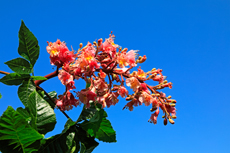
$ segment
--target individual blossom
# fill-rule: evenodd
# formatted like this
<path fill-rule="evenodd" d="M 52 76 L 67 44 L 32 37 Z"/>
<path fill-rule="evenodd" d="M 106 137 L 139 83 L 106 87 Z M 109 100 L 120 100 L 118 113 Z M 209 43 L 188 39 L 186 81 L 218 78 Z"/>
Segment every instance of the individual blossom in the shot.
<path fill-rule="evenodd" d="M 128 91 L 124 86 L 120 86 L 117 92 L 120 96 L 124 98 L 124 97 L 128 95 Z"/>
<path fill-rule="evenodd" d="M 116 52 L 116 50 L 119 46 L 114 43 L 114 36 L 113 35 L 109 35 L 111 36 L 107 39 L 105 39 L 104 44 L 103 42 L 99 48 L 99 50 L 102 50 L 100 51 L 110 54 L 113 58 L 115 56 Z"/>
<path fill-rule="evenodd" d="M 95 101 L 97 96 L 96 94 L 89 89 L 85 89 L 81 90 L 81 91 L 77 93 L 78 98 L 79 96 L 80 101 L 86 105 L 86 108 L 89 108 L 90 106 L 90 101 Z"/>
<path fill-rule="evenodd" d="M 65 43 L 60 41 L 59 38 L 56 42 L 52 43 L 53 42 L 48 42 L 48 46 L 46 48 L 48 53 L 50 54 L 51 64 L 60 67 L 65 63 L 69 63 L 74 61 L 75 59 L 74 54 L 68 50 L 68 49 Z"/>
<path fill-rule="evenodd" d="M 104 79 L 97 79 L 99 80 L 94 80 L 94 87 L 96 88 L 97 92 L 104 92 L 108 90 L 108 86 Z"/>
<path fill-rule="evenodd" d="M 163 83 L 165 77 L 161 75 L 157 75 L 152 78 L 154 81 L 158 81 L 159 83 Z"/>
<path fill-rule="evenodd" d="M 95 56 L 96 49 L 95 48 L 91 43 L 88 43 L 82 50 L 82 51 L 78 58 L 75 62 L 75 64 L 74 64 L 76 69 L 81 69 L 81 73 L 87 72 L 91 71 L 92 72 L 96 69 L 94 68 L 99 68 L 100 66 L 101 65 L 97 63 Z"/>
<path fill-rule="evenodd" d="M 128 61 L 126 53 L 122 52 L 123 53 L 118 53 L 117 59 L 117 63 L 118 63 L 120 68 L 125 68 L 123 67 L 128 66 L 129 62 L 128 64 Z"/>
<path fill-rule="evenodd" d="M 150 92 L 147 87 L 146 84 L 147 83 L 141 83 L 141 85 L 139 89 L 141 91 L 143 91 L 149 94 L 150 94 Z"/>
<path fill-rule="evenodd" d="M 145 92 L 142 92 L 140 96 L 139 95 L 139 100 L 140 102 L 146 104 L 144 105 L 149 106 L 151 103 L 152 105 L 152 103 L 157 105 L 157 100 L 155 96 L 154 99 L 151 95 Z"/>
<path fill-rule="evenodd" d="M 105 99 L 106 104 L 108 108 L 112 105 L 113 105 L 117 104 L 119 100 L 118 97 L 118 93 L 116 92 L 112 92 L 110 93 L 109 93 L 107 97 Z"/>
<path fill-rule="evenodd" d="M 149 120 L 150 122 L 156 124 L 157 122 L 157 118 L 159 114 L 159 108 L 155 111 L 156 112 L 152 114 Z"/>
<path fill-rule="evenodd" d="M 135 91 L 140 87 L 140 82 L 136 79 L 138 78 L 133 77 L 129 77 L 131 78 L 126 79 L 126 85 L 129 86 L 131 86 L 129 87 Z"/>
<path fill-rule="evenodd" d="M 136 52 L 138 51 L 134 50 L 130 50 L 129 53 L 128 51 L 126 55 L 127 61 L 131 67 L 135 67 L 136 65 L 135 59 L 136 55 Z"/>
<path fill-rule="evenodd" d="M 131 111 L 133 111 L 134 107 L 132 106 L 138 106 L 143 104 L 138 100 L 135 98 L 133 99 L 125 105 L 123 109 L 127 108 Z"/>
<path fill-rule="evenodd" d="M 104 73 L 101 69 L 100 72 L 98 74 L 100 78 L 104 79 L 106 77 L 106 73 Z"/>
<path fill-rule="evenodd" d="M 145 80 L 147 75 L 146 74 L 144 71 L 139 68 L 138 67 L 137 75 L 138 79 L 143 80 Z"/>
<path fill-rule="evenodd" d="M 68 91 L 63 95 L 59 95 L 59 99 L 56 100 L 55 103 L 56 101 L 56 105 L 60 110 L 64 111 L 67 110 L 67 111 L 72 109 L 74 105 L 76 108 L 79 104 L 79 101 L 75 99 L 72 93 Z"/>
<path fill-rule="evenodd" d="M 71 90 L 76 88 L 74 85 L 73 76 L 69 74 L 69 73 L 64 70 L 60 70 L 58 76 L 59 80 L 63 83 L 62 84 L 67 86 L 67 90 Z"/>

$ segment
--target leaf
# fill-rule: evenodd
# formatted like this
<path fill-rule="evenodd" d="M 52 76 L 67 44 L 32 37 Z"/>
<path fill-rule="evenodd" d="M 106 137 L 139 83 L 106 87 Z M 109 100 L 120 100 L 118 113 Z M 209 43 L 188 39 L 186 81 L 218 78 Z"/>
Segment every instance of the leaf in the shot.
<path fill-rule="evenodd" d="M 84 143 L 83 151 L 82 149 L 81 147 L 82 153 L 84 150 L 84 153 L 91 153 L 99 144 L 99 143 L 95 141 L 95 138 L 90 136 L 87 132 L 80 127 L 77 127 L 78 132 L 77 133 L 76 132 L 77 136 L 81 142 L 83 145 Z"/>
<path fill-rule="evenodd" d="M 2 97 L 1 92 L 0 94 L 0 100 Z"/>
<path fill-rule="evenodd" d="M 66 122 L 65 127 L 61 134 L 56 135 L 51 137 L 52 138 L 45 139 L 43 140 L 43 144 L 39 150 L 38 152 L 41 153 L 63 153 L 78 152 L 78 151 L 80 147 L 78 138 L 76 136 L 76 132 L 77 132 L 74 124 L 76 123 L 70 119 Z"/>
<path fill-rule="evenodd" d="M 82 111 L 77 121 L 78 122 L 82 122 L 80 121 L 91 119 L 95 114 L 98 110 L 101 110 L 98 108 L 101 108 L 101 105 L 99 104 L 96 105 L 98 106 L 91 105 L 90 108 L 86 109 L 85 106 L 84 106 Z"/>
<path fill-rule="evenodd" d="M 22 20 L 21 22 L 21 26 L 19 32 L 19 44 L 18 51 L 19 55 L 20 55 L 26 59 L 34 66 L 35 63 L 39 56 L 39 47 L 37 39 L 33 34 L 26 26 Z"/>
<path fill-rule="evenodd" d="M 11 73 L 4 76 L 4 77 L 0 79 L 0 83 L 1 82 L 7 85 L 19 85 L 24 81 L 22 80 L 26 80 L 30 78 L 30 75 L 26 74 L 20 74 L 22 75 L 15 73 Z"/>
<path fill-rule="evenodd" d="M 80 124 L 81 127 L 86 131 L 93 137 L 94 135 L 94 137 L 96 136 L 96 132 L 99 130 L 101 122 L 102 122 L 104 111 L 102 108 L 101 110 L 96 112 L 94 116 L 88 121 L 87 120 Z"/>
<path fill-rule="evenodd" d="M 76 125 L 76 123 L 72 121 L 73 120 L 69 118 L 64 126 L 64 130 L 61 132 L 65 133 L 69 128 L 70 130 L 70 127 L 74 125 L 75 123 Z"/>
<path fill-rule="evenodd" d="M 41 142 L 37 140 L 39 140 L 43 138 L 44 137 L 40 134 L 30 126 L 20 113 L 16 112 L 10 105 L 5 112 L 3 114 L 0 119 L 0 149 L 2 152 L 11 153 L 17 152 L 30 153 L 38 150 L 37 149 L 38 145 L 35 144 Z"/>
<path fill-rule="evenodd" d="M 114 130 L 111 125 L 110 121 L 106 119 L 107 115 L 107 113 L 102 109 L 98 111 L 97 111 L 93 117 L 88 121 L 87 120 L 80 124 L 80 126 L 92 136 L 96 137 L 99 140 L 105 142 L 116 142 L 116 134 Z"/>
<path fill-rule="evenodd" d="M 38 91 L 34 91 L 30 94 L 29 98 L 28 109 L 30 110 L 30 114 L 33 116 L 32 120 L 36 125 L 36 127 L 39 133 L 44 134 L 45 134 L 48 132 L 53 130 L 55 126 L 56 122 L 56 117 L 54 112 L 50 105 L 36 92 Z"/>
<path fill-rule="evenodd" d="M 5 62 L 6 66 L 7 64 L 9 68 L 15 72 L 19 74 L 29 74 L 33 72 L 32 65 L 26 60 L 22 58 L 18 58 Z"/>
<path fill-rule="evenodd" d="M 18 90 L 18 94 L 19 98 L 26 108 L 27 106 L 28 108 L 29 98 L 30 94 L 34 91 L 36 90 L 36 88 L 34 84 L 34 82 L 29 79 L 30 80 L 23 81 L 22 85 L 20 86 L 19 86 Z"/>
<path fill-rule="evenodd" d="M 24 108 L 20 107 L 19 108 L 18 107 L 16 111 L 22 115 L 26 120 L 26 122 L 27 120 L 29 124 L 31 120 L 31 117 L 29 113 L 29 110 L 27 108 L 23 109 Z"/>
<path fill-rule="evenodd" d="M 46 80 L 48 79 L 42 76 L 32 76 L 30 77 L 34 80 Z"/>
<path fill-rule="evenodd" d="M 54 110 L 55 107 L 55 103 L 53 102 L 54 101 L 55 101 L 56 98 L 57 100 L 57 95 L 56 91 L 53 91 L 48 93 L 51 98 L 53 99 L 53 101 L 50 100 L 45 94 L 44 97 L 44 98 Z"/>
<path fill-rule="evenodd" d="M 99 129 L 96 134 L 96 138 L 101 141 L 106 142 L 117 142 L 116 139 L 116 133 L 112 127 L 110 121 L 105 118 L 104 117 L 100 125 Z"/>
<path fill-rule="evenodd" d="M 86 152 L 86 148 L 84 144 L 82 142 L 81 144 L 81 148 L 80 153 L 85 153 Z"/>

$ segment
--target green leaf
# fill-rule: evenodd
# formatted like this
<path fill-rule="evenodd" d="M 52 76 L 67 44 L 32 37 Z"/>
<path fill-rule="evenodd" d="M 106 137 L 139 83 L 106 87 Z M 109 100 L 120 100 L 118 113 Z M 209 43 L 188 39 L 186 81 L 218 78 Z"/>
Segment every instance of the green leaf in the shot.
<path fill-rule="evenodd" d="M 37 150 L 39 146 L 37 144 L 41 141 L 38 141 L 44 137 L 31 127 L 21 114 L 16 111 L 10 106 L 9 106 L 5 112 L 3 114 L 0 119 L 0 150 L 4 153 L 12 153 L 16 152 L 29 153 L 33 152 Z"/>
<path fill-rule="evenodd" d="M 82 111 L 77 121 L 77 122 L 81 122 L 81 121 L 90 119 L 94 116 L 96 112 L 100 110 L 99 108 L 101 108 L 101 105 L 99 104 L 96 105 L 98 106 L 91 105 L 89 109 L 88 107 L 86 110 L 85 105 L 84 106 Z"/>
<path fill-rule="evenodd" d="M 43 139 L 43 144 L 39 150 L 39 153 L 67 153 L 78 152 L 80 147 L 78 138 L 76 137 L 76 133 L 77 131 L 74 124 L 76 124 L 70 119 L 66 122 L 65 127 L 61 134 L 56 135 L 44 140 Z"/>
<path fill-rule="evenodd" d="M 70 127 L 76 124 L 73 120 L 72 122 L 72 119 L 69 118 L 64 126 L 64 130 L 61 132 L 65 133 L 69 128 L 70 130 Z"/>
<path fill-rule="evenodd" d="M 45 134 L 48 132 L 53 130 L 55 126 L 56 122 L 56 117 L 54 111 L 48 103 L 35 91 L 34 91 L 30 94 L 29 98 L 28 109 L 29 109 L 32 116 L 33 116 L 32 120 L 33 121 L 31 122 L 36 124 L 36 127 L 39 133 L 44 134 Z"/>
<path fill-rule="evenodd" d="M 26 120 L 26 122 L 27 120 L 29 124 L 31 120 L 31 117 L 29 113 L 29 110 L 27 108 L 23 109 L 24 108 L 20 107 L 19 108 L 18 107 L 16 111 L 22 115 Z"/>
<path fill-rule="evenodd" d="M 27 106 L 28 108 L 29 98 L 30 94 L 34 91 L 36 90 L 36 88 L 34 84 L 34 82 L 29 79 L 30 80 L 23 81 L 22 85 L 20 86 L 19 86 L 18 90 L 18 94 L 19 98 L 26 108 Z"/>
<path fill-rule="evenodd" d="M 96 136 L 96 132 L 99 130 L 101 122 L 102 122 L 104 111 L 102 108 L 101 110 L 96 112 L 94 116 L 88 121 L 87 120 L 80 124 L 81 127 L 86 131 L 93 137 L 94 135 L 94 137 Z"/>
<path fill-rule="evenodd" d="M 33 34 L 26 26 L 22 20 L 21 22 L 21 26 L 19 32 L 19 42 L 18 53 L 23 57 L 29 61 L 32 65 L 33 67 L 35 63 L 39 56 L 39 47 L 38 42 L 36 38 Z"/>
<path fill-rule="evenodd" d="M 0 100 L 2 97 L 1 92 L 0 94 Z"/>
<path fill-rule="evenodd" d="M 96 138 L 101 141 L 106 142 L 117 142 L 116 139 L 116 133 L 112 127 L 110 121 L 105 118 L 104 117 L 100 125 L 99 129 L 96 134 Z"/>
<path fill-rule="evenodd" d="M 106 119 L 107 115 L 107 113 L 102 109 L 98 111 L 97 111 L 93 117 L 88 121 L 87 120 L 80 124 L 80 126 L 92 136 L 96 137 L 99 140 L 105 142 L 116 142 L 116 134 L 114 130 L 111 125 L 110 121 Z"/>
<path fill-rule="evenodd" d="M 32 76 L 30 77 L 34 80 L 46 80 L 48 79 L 42 76 Z"/>
<path fill-rule="evenodd" d="M 81 148 L 80 153 L 85 153 L 86 152 L 86 148 L 84 144 L 82 142 L 81 144 Z"/>
<path fill-rule="evenodd" d="M 15 73 L 11 73 L 4 76 L 4 77 L 0 79 L 0 83 L 1 82 L 7 85 L 19 85 L 24 81 L 22 80 L 26 80 L 30 78 L 30 75 L 26 74 L 19 74 Z"/>
<path fill-rule="evenodd" d="M 57 99 L 57 93 L 54 91 L 51 92 L 48 93 L 48 94 L 53 100 L 52 102 L 52 100 L 50 100 L 48 96 L 44 95 L 44 98 L 54 110 L 55 106 L 55 103 L 53 101 L 56 101 L 54 100 Z"/>
<path fill-rule="evenodd" d="M 76 132 L 77 136 L 81 142 L 83 145 L 84 143 L 83 151 L 81 146 L 82 153 L 84 150 L 84 153 L 91 153 L 99 144 L 99 143 L 95 141 L 95 138 L 90 136 L 87 132 L 80 127 L 77 127 L 78 132 L 77 133 Z"/>
<path fill-rule="evenodd" d="M 33 72 L 32 65 L 26 60 L 22 58 L 18 58 L 5 62 L 6 66 L 7 64 L 9 68 L 15 72 L 19 74 L 29 74 Z"/>

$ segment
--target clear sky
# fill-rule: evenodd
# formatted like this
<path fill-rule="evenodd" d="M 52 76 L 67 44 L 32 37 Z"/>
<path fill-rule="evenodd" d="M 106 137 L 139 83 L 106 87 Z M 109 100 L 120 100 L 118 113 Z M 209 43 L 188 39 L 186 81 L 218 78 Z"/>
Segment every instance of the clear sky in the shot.
<path fill-rule="evenodd" d="M 177 117 L 175 125 L 163 126 L 163 119 L 159 116 L 157 126 L 147 122 L 151 114 L 148 107 L 144 106 L 136 107 L 132 112 L 122 109 L 126 103 L 125 99 L 120 99 L 119 103 L 106 110 L 113 127 L 116 131 L 117 137 L 117 143 L 100 143 L 93 153 L 152 153 L 156 152 L 163 153 L 230 153 L 230 147 L 230 120 L 229 113 L 230 103 L 229 98 L 230 92 L 229 88 L 230 64 L 230 0 L 224 0 L 147 0 L 118 0 L 114 1 L 90 0 L 82 0 L 50 1 L 12 0 L 10 1 L 1 1 L 0 8 L 0 70 L 12 72 L 3 62 L 19 57 L 17 52 L 18 44 L 18 31 L 22 20 L 38 39 L 40 48 L 40 56 L 35 66 L 35 75 L 43 76 L 55 70 L 49 61 L 49 55 L 46 50 L 47 41 L 53 42 L 59 39 L 66 42 L 69 48 L 78 49 L 79 43 L 86 45 L 88 41 L 92 42 L 96 39 L 108 37 L 111 31 L 116 35 L 115 43 L 130 49 L 140 50 L 139 55 L 147 55 L 147 61 L 140 67 L 147 72 L 154 67 L 163 69 L 163 74 L 167 76 L 167 80 L 173 82 L 173 89 L 162 90 L 177 100 Z M 15 108 L 22 106 L 17 95 L 17 86 L 7 86 L 0 83 L 0 93 L 4 96 L 0 100 L 0 115 L 10 105 Z M 56 77 L 40 85 L 48 92 L 55 90 L 61 95 L 65 88 Z M 57 114 L 57 123 L 54 131 L 47 134 L 47 138 L 62 131 L 66 118 L 59 110 L 54 110 Z M 82 107 L 80 107 L 68 112 L 72 119 L 76 120 Z M 76 82 L 77 90 L 80 90 L 86 85 L 81 81 Z"/>

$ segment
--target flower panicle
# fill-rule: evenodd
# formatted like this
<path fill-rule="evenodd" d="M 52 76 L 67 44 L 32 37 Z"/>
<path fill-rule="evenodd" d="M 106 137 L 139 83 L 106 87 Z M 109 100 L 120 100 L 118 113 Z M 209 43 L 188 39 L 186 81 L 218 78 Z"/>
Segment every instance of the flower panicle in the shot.
<path fill-rule="evenodd" d="M 165 93 L 158 91 L 165 88 L 172 88 L 172 83 L 167 81 L 165 76 L 162 73 L 162 69 L 158 69 L 154 68 L 150 71 L 146 72 L 139 67 L 137 71 L 129 72 L 139 64 L 145 62 L 147 58 L 146 55 L 140 57 L 137 50 L 128 50 L 128 48 L 123 48 L 114 42 L 115 37 L 112 33 L 104 42 L 102 38 L 92 43 L 88 42 L 84 47 L 82 43 L 79 44 L 79 48 L 77 51 L 69 50 L 65 42 L 61 42 L 59 39 L 55 42 L 48 42 L 47 51 L 50 55 L 50 61 L 52 65 L 56 65 L 58 68 L 62 68 L 58 73 L 58 77 L 62 84 L 66 86 L 66 91 L 56 99 L 56 105 L 63 111 L 69 110 L 81 104 L 85 104 L 86 108 L 90 107 L 91 103 L 101 103 L 102 108 L 114 106 L 119 102 L 118 97 L 126 98 L 127 103 L 123 109 L 128 108 L 131 112 L 136 107 L 143 104 L 146 106 L 151 106 L 150 112 L 152 112 L 149 122 L 156 124 L 161 109 L 164 115 L 164 126 L 169 122 L 173 125 L 175 123 L 173 119 L 176 119 L 176 101 L 170 96 L 166 97 Z M 87 87 L 79 92 L 70 92 L 77 87 L 75 87 L 75 80 L 81 79 L 85 80 Z M 148 81 L 151 80 L 157 83 L 157 85 L 153 86 L 147 84 L 146 81 Z M 131 88 L 133 92 L 132 94 L 127 90 L 127 86 Z M 107 83 L 106 78 L 109 80 Z"/>

